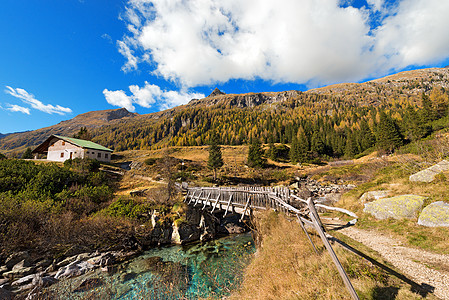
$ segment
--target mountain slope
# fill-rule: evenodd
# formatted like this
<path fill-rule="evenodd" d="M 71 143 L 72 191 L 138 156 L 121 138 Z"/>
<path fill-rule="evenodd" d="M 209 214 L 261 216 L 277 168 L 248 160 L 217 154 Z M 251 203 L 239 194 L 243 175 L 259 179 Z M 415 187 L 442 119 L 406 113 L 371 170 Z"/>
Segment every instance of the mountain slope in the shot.
<path fill-rule="evenodd" d="M 88 127 L 95 141 L 117 150 L 140 149 L 163 146 L 163 144 L 176 145 L 201 145 L 207 142 L 209 130 L 222 130 L 224 137 L 222 143 L 235 144 L 247 143 L 253 136 L 262 134 L 263 141 L 271 139 L 281 142 L 291 142 L 292 135 L 291 130 L 296 130 L 300 127 L 311 133 L 311 129 L 304 128 L 306 119 L 326 118 L 331 116 L 335 119 L 327 126 L 355 130 L 349 126 L 360 126 L 356 119 L 361 117 L 372 124 L 372 119 L 375 114 L 369 118 L 366 117 L 367 110 L 371 110 L 375 107 L 396 108 L 420 104 L 422 92 L 429 94 L 433 87 L 449 88 L 449 68 L 430 68 L 403 72 L 363 83 L 346 83 L 333 85 L 304 92 L 296 91 L 251 93 L 243 94 L 226 94 L 216 89 L 207 98 L 191 100 L 188 104 L 163 111 L 144 115 L 133 114 L 124 109 L 97 111 L 82 114 L 70 120 L 61 122 L 56 125 L 28 132 L 10 134 L 0 139 L 0 150 L 6 151 L 20 150 L 25 147 L 37 145 L 51 134 L 72 135 L 82 126 Z M 261 118 L 268 118 L 273 123 L 262 122 Z M 274 130 L 273 137 L 269 133 Z"/>
<path fill-rule="evenodd" d="M 78 132 L 81 127 L 86 127 L 91 131 L 96 128 L 118 122 L 134 118 L 139 115 L 135 113 L 131 113 L 124 108 L 116 109 L 89 112 L 81 114 L 69 120 L 63 121 L 58 124 L 36 130 L 9 134 L 2 137 L 0 137 L 0 150 L 17 150 L 30 146 L 31 147 L 38 145 L 46 139 L 52 134 L 55 134 L 65 136 L 71 136 L 77 132 Z"/>

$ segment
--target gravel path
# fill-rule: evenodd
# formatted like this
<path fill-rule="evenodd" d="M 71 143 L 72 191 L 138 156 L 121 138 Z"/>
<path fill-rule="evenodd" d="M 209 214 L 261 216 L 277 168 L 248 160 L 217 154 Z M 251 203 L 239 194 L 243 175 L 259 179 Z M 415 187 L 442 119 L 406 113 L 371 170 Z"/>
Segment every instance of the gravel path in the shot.
<path fill-rule="evenodd" d="M 401 246 L 400 242 L 396 241 L 389 237 L 377 232 L 363 230 L 352 227 L 349 227 L 338 231 L 349 237 L 367 246 L 376 251 L 387 261 L 393 265 L 405 275 L 418 283 L 425 283 L 434 287 L 434 295 L 442 299 L 449 300 L 449 256 L 431 253 L 426 251 Z M 430 266 L 437 266 L 437 270 Z"/>

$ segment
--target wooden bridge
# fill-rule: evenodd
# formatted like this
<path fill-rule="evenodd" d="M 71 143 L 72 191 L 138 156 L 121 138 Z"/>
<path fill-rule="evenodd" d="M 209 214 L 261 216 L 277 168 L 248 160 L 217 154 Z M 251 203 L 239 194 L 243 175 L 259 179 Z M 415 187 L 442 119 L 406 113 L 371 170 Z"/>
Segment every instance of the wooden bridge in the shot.
<path fill-rule="evenodd" d="M 315 204 L 311 198 L 305 200 L 293 195 L 289 189 L 285 187 L 237 187 L 233 188 L 227 187 L 189 187 L 183 183 L 183 189 L 186 194 L 184 201 L 190 205 L 201 207 L 203 210 L 207 209 L 213 212 L 217 210 L 221 210 L 225 211 L 225 216 L 230 212 L 240 214 L 242 219 L 247 215 L 251 215 L 256 211 L 272 209 L 276 211 L 282 212 L 287 215 L 296 217 L 300 225 L 316 252 L 316 248 L 305 226 L 313 229 L 317 232 L 331 256 L 347 288 L 353 299 L 359 299 L 347 275 L 337 257 L 329 241 L 334 238 L 327 233 L 321 221 L 316 209 L 317 207 L 330 210 L 336 210 L 347 214 L 355 218 L 350 223 L 355 224 L 357 216 L 351 212 L 340 208 L 326 206 L 321 204 Z"/>

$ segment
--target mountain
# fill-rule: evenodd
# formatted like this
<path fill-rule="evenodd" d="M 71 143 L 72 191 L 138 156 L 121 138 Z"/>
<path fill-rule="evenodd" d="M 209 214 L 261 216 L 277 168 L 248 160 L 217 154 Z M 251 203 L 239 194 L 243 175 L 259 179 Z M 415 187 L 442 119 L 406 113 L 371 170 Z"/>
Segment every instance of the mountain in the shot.
<path fill-rule="evenodd" d="M 130 112 L 124 108 L 117 109 L 114 109 L 98 111 L 93 111 L 81 114 L 69 120 L 63 121 L 55 125 L 32 131 L 21 132 L 8 134 L 0 137 L 0 150 L 20 150 L 26 147 L 33 147 L 38 145 L 48 138 L 51 134 L 55 134 L 65 136 L 71 136 L 79 131 L 81 127 L 87 127 L 91 131 L 97 128 L 119 122 L 121 122 L 134 118 L 139 114 Z"/>
<path fill-rule="evenodd" d="M 447 90 L 449 87 L 449 68 L 428 68 L 402 72 L 363 83 L 345 83 L 332 85 L 307 91 L 309 93 L 332 95 L 336 97 L 340 97 L 347 100 L 355 100 L 365 104 L 374 105 L 391 101 L 391 99 L 405 99 L 416 103 L 420 98 L 423 92 L 428 92 L 434 87 L 441 87 Z"/>
<path fill-rule="evenodd" d="M 97 111 L 82 114 L 53 126 L 27 132 L 11 134 L 0 139 L 0 150 L 23 150 L 24 147 L 37 145 L 51 134 L 72 135 L 83 126 L 88 127 L 94 141 L 119 151 L 129 149 L 143 149 L 173 145 L 181 146 L 207 144 L 212 130 L 222 132 L 222 144 L 240 144 L 249 142 L 256 136 L 264 141 L 291 143 L 294 133 L 301 129 L 306 135 L 311 148 L 313 131 L 323 131 L 321 139 L 328 139 L 323 128 L 332 132 L 333 138 L 344 146 L 351 132 L 357 131 L 362 121 L 368 122 L 372 130 L 379 117 L 380 109 L 387 111 L 392 117 L 402 119 L 407 105 L 420 106 L 422 93 L 430 94 L 431 90 L 436 87 L 449 91 L 449 68 L 430 68 L 403 72 L 363 83 L 343 83 L 310 90 L 305 92 L 297 91 L 269 92 L 238 94 L 226 94 L 217 88 L 208 96 L 202 99 L 193 99 L 187 104 L 163 111 L 144 115 L 133 114 L 124 109 Z M 331 148 L 335 146 L 326 145 Z"/>

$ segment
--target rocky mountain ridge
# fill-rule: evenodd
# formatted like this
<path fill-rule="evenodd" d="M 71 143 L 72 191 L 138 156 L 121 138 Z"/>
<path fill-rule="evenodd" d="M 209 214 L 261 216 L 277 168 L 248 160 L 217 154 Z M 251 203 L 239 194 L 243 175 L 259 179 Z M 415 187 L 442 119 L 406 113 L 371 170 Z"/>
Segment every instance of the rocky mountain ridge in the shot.
<path fill-rule="evenodd" d="M 83 126 L 93 131 L 99 128 L 112 125 L 117 128 L 116 124 L 145 124 L 163 122 L 171 119 L 178 113 L 191 108 L 196 109 L 215 107 L 226 109 L 234 108 L 243 109 L 251 109 L 265 104 L 274 109 L 290 107 L 290 103 L 296 102 L 293 106 L 306 105 L 311 97 L 320 100 L 314 96 L 330 96 L 327 102 L 337 99 L 353 106 L 376 106 L 382 104 L 392 104 L 396 101 L 405 101 L 411 103 L 419 104 L 422 92 L 428 92 L 435 87 L 440 87 L 446 90 L 449 88 L 449 68 L 430 68 L 418 70 L 407 71 L 362 83 L 345 83 L 332 85 L 303 92 L 294 90 L 279 92 L 264 92 L 240 94 L 226 94 L 217 88 L 208 96 L 202 99 L 193 99 L 187 104 L 163 111 L 144 115 L 128 112 L 125 108 L 88 112 L 77 116 L 71 120 L 63 121 L 55 125 L 32 131 L 4 135 L 0 136 L 0 151 L 8 153 L 15 151 L 22 152 L 26 146 L 34 147 L 47 138 L 50 134 L 73 135 Z"/>

